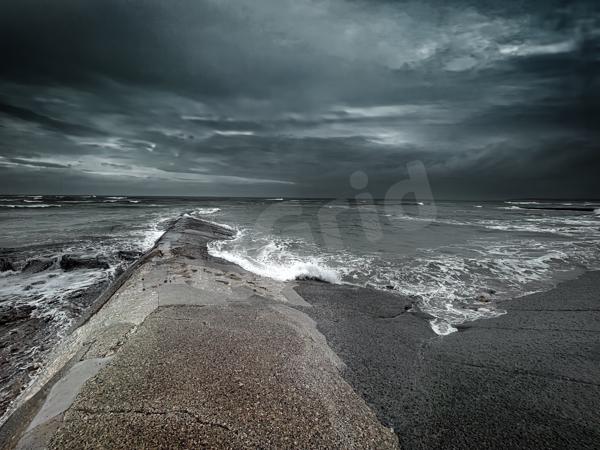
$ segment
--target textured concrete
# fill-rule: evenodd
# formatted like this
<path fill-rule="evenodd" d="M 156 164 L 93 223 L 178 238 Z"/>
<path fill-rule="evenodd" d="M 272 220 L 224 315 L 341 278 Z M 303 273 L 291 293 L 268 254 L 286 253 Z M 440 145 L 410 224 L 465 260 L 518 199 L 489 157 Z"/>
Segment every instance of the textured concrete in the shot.
<path fill-rule="evenodd" d="M 211 240 L 231 237 L 232 231 L 201 221 L 185 218 L 175 223 L 159 241 L 151 256 L 140 265 L 94 316 L 71 334 L 55 352 L 55 359 L 48 365 L 46 378 L 60 376 L 26 433 L 20 437 L 18 448 L 86 449 L 103 448 L 397 448 L 397 436 L 380 423 L 372 410 L 341 376 L 342 363 L 316 328 L 315 321 L 291 306 L 307 304 L 287 284 L 249 274 L 238 267 L 208 255 L 205 244 Z M 37 407 L 39 399 L 33 404 L 25 403 L 21 409 Z M 96 375 L 90 368 L 100 369 Z"/>
<path fill-rule="evenodd" d="M 53 439 L 50 447 L 58 449 L 79 449 L 84 441 L 86 448 L 195 448 L 202 446 L 229 448 L 393 448 L 395 436 L 378 423 L 374 415 L 339 375 L 336 368 L 325 356 L 318 343 L 308 341 L 291 326 L 287 317 L 265 304 L 250 303 L 200 307 L 185 306 L 162 308 L 149 316 L 135 335 L 117 355 L 110 366 L 87 384 L 65 417 L 63 425 Z"/>
<path fill-rule="evenodd" d="M 495 319 L 478 321 L 459 327 L 459 332 L 441 337 L 433 334 L 425 321 L 412 313 L 403 311 L 409 304 L 390 295 L 359 288 L 331 286 L 322 283 L 302 282 L 297 290 L 313 307 L 305 310 L 316 322 L 332 348 L 346 364 L 345 376 L 375 410 L 382 421 L 397 432 L 402 447 L 411 449 L 518 448 L 598 448 L 600 439 L 600 273 L 594 272 L 560 285 L 552 291 L 501 303 L 508 314 Z"/>

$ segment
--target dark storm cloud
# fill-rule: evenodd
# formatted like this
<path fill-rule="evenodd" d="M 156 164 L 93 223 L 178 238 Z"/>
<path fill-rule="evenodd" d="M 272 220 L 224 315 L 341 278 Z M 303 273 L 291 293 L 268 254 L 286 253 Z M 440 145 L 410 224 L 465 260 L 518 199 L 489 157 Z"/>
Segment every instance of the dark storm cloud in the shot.
<path fill-rule="evenodd" d="M 330 196 L 355 194 L 347 180 L 358 169 L 369 174 L 369 189 L 378 196 L 406 173 L 406 164 L 418 159 L 424 163 L 437 197 L 600 196 L 600 187 L 595 180 L 600 169 L 599 120 L 600 11 L 597 2 L 393 1 L 337 0 L 175 1 L 67 0 L 49 3 L 38 0 L 13 0 L 0 3 L 0 190 L 8 192 L 130 193 L 218 195 L 275 195 Z"/>
<path fill-rule="evenodd" d="M 53 168 L 68 168 L 71 166 L 49 162 L 31 160 L 19 158 L 4 158 L 5 164 L 12 164 L 26 166 L 34 167 Z"/>
<path fill-rule="evenodd" d="M 28 109 L 7 104 L 0 103 L 0 113 L 26 122 L 30 122 L 46 128 L 50 130 L 71 135 L 86 135 L 95 134 L 98 132 L 89 127 L 71 123 L 45 116 Z"/>

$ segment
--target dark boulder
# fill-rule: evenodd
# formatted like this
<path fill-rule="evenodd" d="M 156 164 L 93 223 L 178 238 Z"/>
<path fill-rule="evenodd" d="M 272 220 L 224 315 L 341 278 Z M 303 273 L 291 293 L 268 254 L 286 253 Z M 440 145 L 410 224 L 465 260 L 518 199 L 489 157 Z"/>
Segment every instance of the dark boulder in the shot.
<path fill-rule="evenodd" d="M 13 265 L 11 261 L 5 258 L 0 258 L 0 272 L 13 271 L 15 270 Z"/>
<path fill-rule="evenodd" d="M 491 299 L 485 295 L 480 295 L 475 299 L 478 301 L 483 303 L 487 303 L 491 301 Z"/>
<path fill-rule="evenodd" d="M 325 279 L 315 275 L 306 275 L 302 274 L 295 277 L 296 280 L 303 281 L 312 281 L 324 283 L 329 283 L 329 281 L 325 280 Z"/>
<path fill-rule="evenodd" d="M 108 263 L 98 258 L 85 258 L 75 257 L 68 255 L 63 255 L 60 261 L 60 266 L 64 271 L 68 271 L 80 269 L 107 269 L 110 267 Z"/>
<path fill-rule="evenodd" d="M 23 273 L 33 274 L 41 272 L 49 268 L 54 265 L 55 261 L 54 259 L 32 259 L 28 260 L 22 270 Z"/>
<path fill-rule="evenodd" d="M 140 257 L 143 253 L 136 251 L 131 251 L 123 250 L 118 252 L 118 255 L 119 259 L 127 261 L 133 261 Z"/>

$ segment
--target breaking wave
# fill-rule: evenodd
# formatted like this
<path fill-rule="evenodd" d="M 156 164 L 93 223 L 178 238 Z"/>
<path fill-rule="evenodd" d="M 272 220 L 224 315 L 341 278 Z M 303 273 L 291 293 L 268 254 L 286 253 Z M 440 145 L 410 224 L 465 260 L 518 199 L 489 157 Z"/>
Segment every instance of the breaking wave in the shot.
<path fill-rule="evenodd" d="M 282 281 L 298 279 L 316 279 L 334 283 L 354 284 L 398 293 L 415 299 L 421 310 L 435 316 L 430 325 L 436 333 L 442 335 L 456 331 L 456 325 L 477 319 L 497 317 L 505 313 L 496 302 L 552 288 L 557 274 L 587 267 L 600 266 L 600 233 L 597 220 L 584 216 L 555 217 L 519 217 L 518 222 L 478 218 L 463 222 L 454 219 L 436 220 L 435 223 L 450 226 L 469 225 L 506 233 L 502 239 L 488 234 L 467 243 L 417 249 L 415 254 L 395 256 L 354 250 L 353 247 L 331 250 L 299 238 L 263 235 L 252 229 L 239 230 L 234 240 L 213 242 L 209 246 L 209 253 L 232 262 L 253 273 Z M 587 238 L 589 242 L 573 245 L 572 239 Z M 533 233 L 548 236 L 538 239 Z M 397 219 L 413 219 L 398 215 Z M 559 240 L 552 235 L 565 236 Z"/>
<path fill-rule="evenodd" d="M 214 207 L 216 208 L 201 208 L 197 209 L 190 214 L 194 215 L 209 215 L 214 214 L 220 211 L 222 209 Z"/>
<path fill-rule="evenodd" d="M 230 261 L 255 274 L 281 281 L 285 281 L 307 279 L 318 280 L 335 284 L 341 283 L 341 278 L 339 273 L 326 265 L 316 257 L 303 258 L 288 249 L 294 245 L 295 241 L 276 238 L 267 239 L 260 242 L 255 242 L 252 248 L 245 247 L 249 234 L 247 230 L 239 231 L 233 240 L 225 241 L 214 241 L 209 244 L 209 254 Z"/>

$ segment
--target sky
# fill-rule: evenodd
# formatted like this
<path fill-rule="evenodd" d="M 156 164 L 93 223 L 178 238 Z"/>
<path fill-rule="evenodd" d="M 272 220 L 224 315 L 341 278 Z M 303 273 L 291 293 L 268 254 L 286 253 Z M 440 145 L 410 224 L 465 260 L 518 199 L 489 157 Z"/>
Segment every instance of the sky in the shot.
<path fill-rule="evenodd" d="M 49 194 L 337 197 L 357 194 L 349 179 L 358 171 L 365 181 L 361 189 L 378 198 L 408 175 L 407 166 L 422 163 L 433 198 L 462 199 L 537 198 L 600 198 L 600 1 L 532 1 L 240 0 L 3 0 L 0 6 L 0 193 Z"/>

